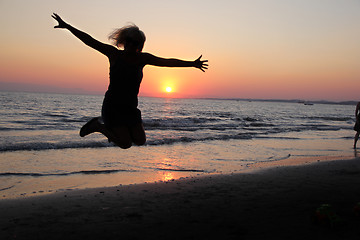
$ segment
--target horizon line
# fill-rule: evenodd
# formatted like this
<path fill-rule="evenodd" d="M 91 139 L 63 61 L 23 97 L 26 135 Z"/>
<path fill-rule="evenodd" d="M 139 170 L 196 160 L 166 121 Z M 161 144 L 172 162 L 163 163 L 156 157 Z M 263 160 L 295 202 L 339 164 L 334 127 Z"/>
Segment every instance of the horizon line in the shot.
<path fill-rule="evenodd" d="M 247 101 L 251 102 L 252 101 L 275 102 L 283 102 L 309 104 L 330 104 L 351 105 L 356 104 L 360 101 L 354 100 L 342 100 L 338 101 L 332 100 L 327 100 L 323 99 L 319 100 L 294 99 L 276 98 L 251 98 L 229 97 L 194 97 L 190 96 L 186 97 L 166 97 L 160 96 L 140 95 L 139 97 L 151 98 L 174 99 L 188 99 L 211 100 L 220 100 Z M 53 91 L 31 90 L 8 90 L 0 89 L 0 92 L 5 92 L 9 93 L 13 92 L 22 93 L 48 94 L 71 95 L 79 95 L 100 96 L 104 96 L 104 93 L 83 91 L 76 92 L 76 88 L 74 92 Z"/>

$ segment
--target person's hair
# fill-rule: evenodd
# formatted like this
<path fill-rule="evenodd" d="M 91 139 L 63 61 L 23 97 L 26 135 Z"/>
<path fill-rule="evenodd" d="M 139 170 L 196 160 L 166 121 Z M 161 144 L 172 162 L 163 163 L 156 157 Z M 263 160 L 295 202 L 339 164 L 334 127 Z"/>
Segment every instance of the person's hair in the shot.
<path fill-rule="evenodd" d="M 142 51 L 146 38 L 144 33 L 134 24 L 131 24 L 115 30 L 108 36 L 109 40 L 113 41 L 114 45 L 120 48 L 124 48 L 125 44 L 130 42 L 135 45 L 135 46 L 138 51 Z"/>

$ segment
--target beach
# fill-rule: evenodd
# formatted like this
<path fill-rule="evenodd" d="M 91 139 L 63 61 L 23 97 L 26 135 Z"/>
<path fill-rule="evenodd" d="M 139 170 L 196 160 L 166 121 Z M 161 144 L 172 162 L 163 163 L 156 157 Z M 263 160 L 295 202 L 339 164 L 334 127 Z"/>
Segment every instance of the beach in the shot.
<path fill-rule="evenodd" d="M 355 206 L 360 200 L 360 159 L 356 157 L 352 159 L 323 159 L 292 166 L 283 166 L 279 165 L 236 174 L 218 174 L 160 182 L 118 186 L 114 187 L 66 191 L 40 196 L 17 199 L 0 200 L 0 211 L 1 239 L 207 239 L 360 239 L 360 215 Z M 316 210 L 324 204 L 329 204 L 332 208 L 331 212 L 337 216 L 331 220 L 316 214 Z"/>
<path fill-rule="evenodd" d="M 147 145 L 139 147 L 135 145 L 126 151 L 115 147 L 100 134 L 92 134 L 84 138 L 79 137 L 79 130 L 84 123 L 98 114 L 103 96 L 1 92 L 3 120 L 0 124 L 2 136 L 0 147 L 0 239 L 223 239 L 356 239 L 360 237 L 358 212 L 354 208 L 360 201 L 360 169 L 359 150 L 352 150 L 354 131 L 354 105 L 324 104 L 305 105 L 297 102 L 278 102 L 213 99 L 182 99 L 140 98 L 140 107 L 147 136 Z"/>
<path fill-rule="evenodd" d="M 146 146 L 135 146 L 126 150 L 122 150 L 112 144 L 101 134 L 95 133 L 83 138 L 79 137 L 79 130 L 87 121 L 100 113 L 103 96 L 35 93 L 0 92 L 2 121 L 0 123 L 1 138 L 0 143 L 0 198 L 4 199 L 34 196 L 72 189 L 96 188 L 164 181 L 202 175 L 230 174 L 256 168 L 258 163 L 272 165 L 284 160 L 291 160 L 287 165 L 295 159 L 320 156 L 335 157 L 353 156 L 354 120 L 354 106 L 350 104 L 342 105 L 333 103 L 308 105 L 292 101 L 282 102 L 210 99 L 177 99 L 140 97 L 139 102 L 147 137 Z"/>

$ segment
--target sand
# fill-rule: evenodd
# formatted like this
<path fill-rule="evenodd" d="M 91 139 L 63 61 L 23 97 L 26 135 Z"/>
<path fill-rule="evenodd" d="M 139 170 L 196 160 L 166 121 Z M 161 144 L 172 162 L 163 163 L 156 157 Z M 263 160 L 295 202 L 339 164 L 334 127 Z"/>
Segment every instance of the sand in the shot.
<path fill-rule="evenodd" d="M 297 166 L 275 167 L 258 171 L 228 175 L 216 175 L 165 182 L 113 187 L 109 188 L 80 190 L 64 192 L 38 197 L 31 197 L 23 199 L 0 200 L 0 239 L 204 239 L 360 239 L 360 217 L 355 207 L 360 201 L 360 158 L 347 160 L 327 161 Z M 316 215 L 316 210 L 323 204 L 331 204 L 333 212 L 339 221 L 328 221 L 329 218 L 323 215 Z"/>

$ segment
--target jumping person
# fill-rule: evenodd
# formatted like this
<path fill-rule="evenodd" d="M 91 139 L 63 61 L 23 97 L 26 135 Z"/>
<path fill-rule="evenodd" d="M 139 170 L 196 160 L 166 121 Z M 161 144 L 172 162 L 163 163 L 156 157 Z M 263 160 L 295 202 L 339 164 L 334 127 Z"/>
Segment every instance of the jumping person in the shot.
<path fill-rule="evenodd" d="M 356 108 L 355 112 L 356 122 L 354 126 L 354 131 L 355 129 L 356 133 L 354 137 L 354 149 L 356 149 L 356 145 L 359 138 L 360 132 L 360 102 L 358 102 Z"/>
<path fill-rule="evenodd" d="M 52 16 L 59 24 L 53 28 L 60 28 L 68 30 L 85 44 L 98 51 L 108 57 L 110 66 L 110 83 L 106 92 L 102 106 L 101 117 L 96 117 L 87 122 L 80 130 L 80 136 L 83 137 L 94 132 L 99 132 L 106 136 L 108 140 L 114 143 L 121 148 L 125 149 L 131 147 L 133 143 L 137 145 L 143 145 L 146 141 L 146 136 L 142 122 L 141 113 L 138 107 L 138 95 L 140 86 L 143 76 L 143 69 L 146 65 L 150 65 L 162 67 L 194 67 L 199 69 L 204 72 L 208 65 L 206 60 L 201 60 L 202 55 L 194 61 L 186 61 L 178 59 L 168 59 L 155 56 L 149 53 L 142 52 L 143 47 L 146 39 L 144 33 L 135 25 L 129 25 L 116 30 L 109 35 L 109 39 L 113 41 L 115 46 L 103 43 L 93 38 L 86 33 L 79 30 L 62 20 L 60 16 L 54 13 Z"/>

